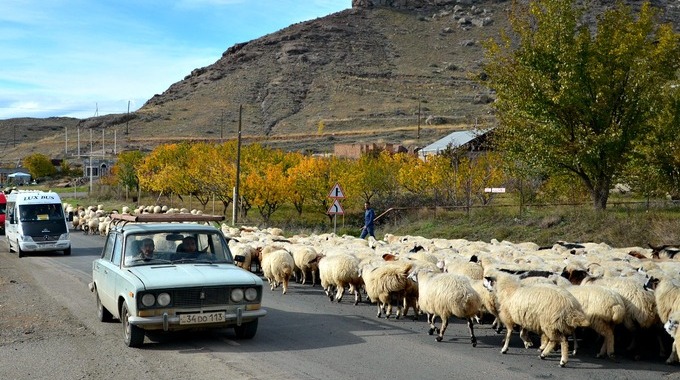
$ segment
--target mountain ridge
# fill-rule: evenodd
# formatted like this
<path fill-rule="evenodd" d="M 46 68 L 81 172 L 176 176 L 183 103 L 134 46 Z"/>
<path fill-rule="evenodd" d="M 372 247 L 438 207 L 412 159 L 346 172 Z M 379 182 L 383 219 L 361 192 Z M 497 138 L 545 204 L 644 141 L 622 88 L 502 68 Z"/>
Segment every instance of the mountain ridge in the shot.
<path fill-rule="evenodd" d="M 353 8 L 312 20 L 298 23 L 259 38 L 230 46 L 214 64 L 196 69 L 161 93 L 153 96 L 137 112 L 80 119 L 58 118 L 28 120 L 13 119 L 0 121 L 0 140 L 17 141 L 7 134 L 10 125 L 20 129 L 18 148 L 4 149 L 2 160 L 18 158 L 21 154 L 43 149 L 51 156 L 76 153 L 75 132 L 81 130 L 81 139 L 86 140 L 91 132 L 97 141 L 110 140 L 102 144 L 95 142 L 93 149 L 112 151 L 115 133 L 117 149 L 150 149 L 163 142 L 194 140 L 217 141 L 236 138 L 240 119 L 243 137 L 278 148 L 315 153 L 332 151 L 333 145 L 339 143 L 385 143 L 424 146 L 456 129 L 494 125 L 490 104 L 494 94 L 481 82 L 483 54 L 482 41 L 498 36 L 501 29 L 507 29 L 510 2 L 486 0 L 353 0 Z M 656 0 L 651 3 L 664 6 L 666 18 L 672 20 L 676 28 L 680 19 L 678 5 L 669 0 Z M 29 135 L 44 133 L 44 145 L 36 144 Z M 596 2 L 604 7 L 614 2 L 608 0 Z M 68 142 L 63 134 L 67 128 L 69 135 Z M 636 7 L 641 2 L 628 1 Z M 60 126 L 63 131 L 54 133 Z"/>

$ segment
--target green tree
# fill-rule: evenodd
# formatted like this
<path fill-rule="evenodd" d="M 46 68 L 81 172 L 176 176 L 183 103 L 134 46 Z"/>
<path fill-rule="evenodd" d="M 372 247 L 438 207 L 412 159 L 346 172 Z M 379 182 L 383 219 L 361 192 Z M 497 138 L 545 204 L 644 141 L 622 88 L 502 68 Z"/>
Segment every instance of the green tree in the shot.
<path fill-rule="evenodd" d="M 118 154 L 117 160 L 112 171 L 117 178 L 118 184 L 122 186 L 126 189 L 126 196 L 131 189 L 139 190 L 139 179 L 137 175 L 137 169 L 144 157 L 141 151 L 134 150 L 132 151 L 125 151 Z"/>
<path fill-rule="evenodd" d="M 488 75 L 490 85 L 497 93 L 495 107 L 500 125 L 496 137 L 497 147 L 510 160 L 516 160 L 530 167 L 544 168 L 548 173 L 565 173 L 579 178 L 587 189 L 595 209 L 605 209 L 613 180 L 620 175 L 635 149 L 649 141 L 646 137 L 653 130 L 660 113 L 667 108 L 668 99 L 662 91 L 677 82 L 680 63 L 679 37 L 671 25 L 658 23 L 656 10 L 647 3 L 643 4 L 638 14 L 633 14 L 630 8 L 620 3 L 601 14 L 591 32 L 583 17 L 587 10 L 575 6 L 572 0 L 529 1 L 528 10 L 518 3 L 514 5 L 510 18 L 514 36 L 506 36 L 500 41 L 490 41 L 487 45 L 485 70 Z"/>
<path fill-rule="evenodd" d="M 44 177 L 53 176 L 57 171 L 55 167 L 47 156 L 39 153 L 35 153 L 28 156 L 23 159 L 23 166 L 28 169 L 29 172 L 33 178 L 40 178 Z"/>

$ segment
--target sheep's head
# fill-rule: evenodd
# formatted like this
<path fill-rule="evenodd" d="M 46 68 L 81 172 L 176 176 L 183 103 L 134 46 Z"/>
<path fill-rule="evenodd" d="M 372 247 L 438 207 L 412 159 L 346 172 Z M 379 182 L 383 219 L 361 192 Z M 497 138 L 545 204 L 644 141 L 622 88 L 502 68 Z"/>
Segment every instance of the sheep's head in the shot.
<path fill-rule="evenodd" d="M 677 330 L 680 325 L 680 313 L 676 312 L 669 316 L 669 320 L 664 324 L 664 328 L 668 333 L 671 337 L 675 337 Z"/>
<path fill-rule="evenodd" d="M 653 276 L 651 276 L 646 282 L 644 285 L 644 289 L 647 290 L 652 290 L 652 291 L 656 289 L 660 281 L 660 279 Z"/>
<path fill-rule="evenodd" d="M 483 280 L 483 285 L 488 291 L 493 292 L 497 281 L 496 277 L 492 276 L 485 276 Z"/>
<path fill-rule="evenodd" d="M 580 269 L 571 269 L 566 266 L 560 275 L 565 278 L 574 285 L 580 285 L 583 281 L 583 280 L 589 276 L 588 272 L 584 270 Z"/>

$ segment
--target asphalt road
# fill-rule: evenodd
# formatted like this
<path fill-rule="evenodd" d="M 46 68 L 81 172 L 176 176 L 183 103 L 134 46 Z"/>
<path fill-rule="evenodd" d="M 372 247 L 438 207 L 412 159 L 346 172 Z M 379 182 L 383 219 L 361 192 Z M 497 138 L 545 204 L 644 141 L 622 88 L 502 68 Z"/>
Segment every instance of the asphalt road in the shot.
<path fill-rule="evenodd" d="M 231 329 L 187 333 L 157 334 L 147 338 L 143 347 L 138 349 L 124 347 L 120 322 L 101 323 L 96 320 L 95 297 L 86 287 L 91 278 L 91 263 L 99 254 L 105 239 L 76 232 L 72 236 L 73 248 L 71 257 L 58 254 L 37 254 L 20 259 L 17 264 L 30 268 L 38 285 L 50 296 L 70 311 L 81 324 L 66 336 L 37 343 L 18 343 L 0 350 L 0 378 L 70 378 L 95 379 L 107 377 L 181 378 L 280 379 L 439 379 L 449 378 L 486 379 L 571 378 L 592 379 L 680 379 L 680 367 L 667 365 L 653 353 L 638 362 L 621 355 L 618 362 L 594 358 L 596 347 L 583 347 L 577 356 L 571 356 L 566 368 L 559 368 L 559 354 L 555 353 L 546 360 L 540 360 L 536 349 L 524 349 L 519 336 L 513 334 L 509 352 L 504 355 L 500 353 L 502 337 L 494 333 L 488 325 L 475 325 L 478 347 L 471 346 L 466 324 L 461 320 L 452 320 L 441 343 L 428 334 L 424 315 L 417 320 L 376 319 L 377 306 L 364 303 L 352 306 L 353 297 L 346 296 L 341 303 L 331 303 L 318 286 L 292 284 L 287 295 L 266 289 L 263 304 L 269 314 L 260 321 L 257 335 L 251 340 L 236 340 Z M 0 250 L 8 252 L 3 239 Z"/>

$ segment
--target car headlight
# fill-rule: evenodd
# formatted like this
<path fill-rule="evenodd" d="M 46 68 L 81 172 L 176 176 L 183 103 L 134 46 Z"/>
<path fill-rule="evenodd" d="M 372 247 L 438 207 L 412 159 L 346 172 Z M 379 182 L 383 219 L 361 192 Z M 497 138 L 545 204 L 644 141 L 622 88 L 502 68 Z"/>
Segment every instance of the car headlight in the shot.
<path fill-rule="evenodd" d="M 171 301 L 171 297 L 170 294 L 166 293 L 162 293 L 158 295 L 157 299 L 158 305 L 164 307 L 169 305 Z"/>
<path fill-rule="evenodd" d="M 258 293 L 256 288 L 247 288 L 245 292 L 245 299 L 250 302 L 254 301 L 257 299 Z"/>
<path fill-rule="evenodd" d="M 34 241 L 31 236 L 25 235 L 27 236 L 21 236 L 19 237 L 21 241 L 26 242 L 34 242 Z"/>
<path fill-rule="evenodd" d="M 67 233 L 65 233 L 60 235 L 59 240 L 69 240 L 69 234 Z"/>
<path fill-rule="evenodd" d="M 233 289 L 231 293 L 231 300 L 234 302 L 240 302 L 242 301 L 244 297 L 244 293 L 243 289 L 239 288 L 235 288 L 237 289 Z"/>
<path fill-rule="evenodd" d="M 155 296 L 153 294 L 147 293 L 142 296 L 142 304 L 147 307 L 149 307 L 153 306 L 156 300 Z"/>

